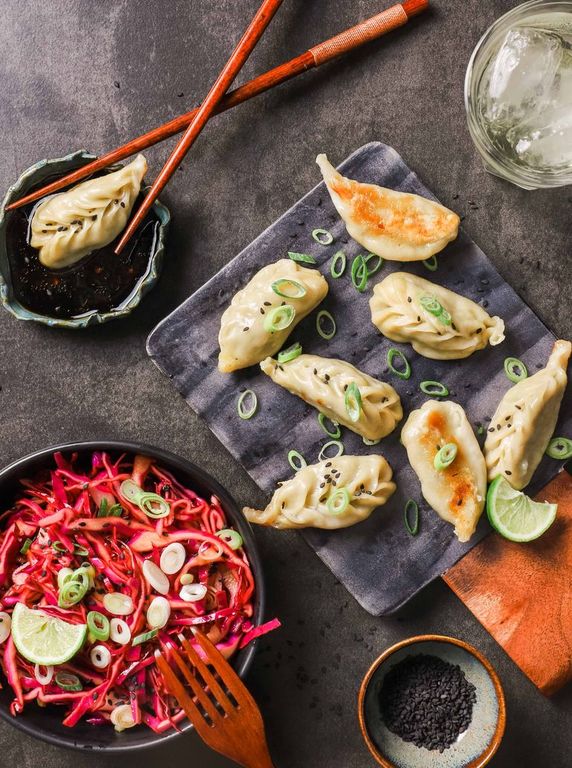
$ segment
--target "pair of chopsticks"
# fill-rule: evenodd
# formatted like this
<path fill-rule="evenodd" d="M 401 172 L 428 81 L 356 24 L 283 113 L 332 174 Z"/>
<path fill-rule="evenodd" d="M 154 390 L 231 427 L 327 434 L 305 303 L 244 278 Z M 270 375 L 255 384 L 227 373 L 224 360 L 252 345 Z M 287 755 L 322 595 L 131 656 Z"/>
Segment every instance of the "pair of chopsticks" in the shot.
<path fill-rule="evenodd" d="M 300 55 L 270 70 L 228 93 L 229 88 L 264 32 L 283 0 L 264 0 L 258 11 L 200 107 L 178 117 L 87 164 L 81 168 L 10 204 L 6 210 L 15 209 L 58 191 L 142 150 L 150 147 L 180 132 L 185 131 L 162 170 L 126 229 L 115 251 L 118 255 L 122 251 L 212 115 L 225 111 L 305 72 L 359 47 L 403 25 L 429 7 L 429 0 L 405 0 L 330 39 L 316 45 Z"/>

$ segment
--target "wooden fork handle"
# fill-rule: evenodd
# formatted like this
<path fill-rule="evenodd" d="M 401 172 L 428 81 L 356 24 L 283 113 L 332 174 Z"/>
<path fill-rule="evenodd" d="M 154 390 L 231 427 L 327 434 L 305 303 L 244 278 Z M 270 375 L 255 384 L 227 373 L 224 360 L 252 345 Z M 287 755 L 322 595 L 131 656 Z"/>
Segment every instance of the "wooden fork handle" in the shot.
<path fill-rule="evenodd" d="M 404 0 L 403 4 L 397 4 L 356 26 L 347 30 L 332 38 L 309 49 L 316 66 L 320 65 L 368 42 L 372 41 L 389 32 L 407 23 L 409 18 L 420 13 L 429 6 L 429 0 Z"/>

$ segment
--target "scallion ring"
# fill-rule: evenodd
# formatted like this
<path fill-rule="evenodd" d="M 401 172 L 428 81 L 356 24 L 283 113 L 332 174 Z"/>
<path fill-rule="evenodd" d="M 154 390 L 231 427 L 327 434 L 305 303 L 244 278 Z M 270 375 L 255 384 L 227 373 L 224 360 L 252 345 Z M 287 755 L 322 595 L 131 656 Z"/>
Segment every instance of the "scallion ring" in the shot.
<path fill-rule="evenodd" d="M 207 594 L 207 587 L 203 584 L 197 583 L 199 584 L 190 584 L 182 586 L 182 587 L 179 593 L 179 597 L 186 602 L 196 602 L 202 600 Z"/>
<path fill-rule="evenodd" d="M 516 383 L 527 378 L 528 376 L 528 371 L 525 364 L 517 358 L 513 357 L 507 357 L 504 362 L 504 370 L 507 377 L 511 382 Z"/>
<path fill-rule="evenodd" d="M 559 460 L 565 460 L 572 457 L 572 440 L 564 437 L 556 437 L 551 440 L 545 453 L 551 458 Z"/>
<path fill-rule="evenodd" d="M 329 514 L 336 515 L 340 515 L 345 512 L 351 500 L 350 494 L 347 488 L 343 487 L 337 489 L 329 496 L 326 504 Z"/>
<path fill-rule="evenodd" d="M 410 535 L 414 536 L 417 535 L 419 528 L 419 510 L 418 505 L 415 500 L 409 499 L 406 503 L 404 509 L 404 523 L 406 528 Z"/>
<path fill-rule="evenodd" d="M 71 568 L 61 568 L 57 574 L 57 578 L 58 588 L 61 589 L 68 580 L 72 577 L 74 572 Z"/>
<path fill-rule="evenodd" d="M 333 235 L 327 230 L 321 228 L 317 228 L 312 231 L 312 237 L 315 241 L 324 246 L 329 245 L 333 243 L 334 239 Z"/>
<path fill-rule="evenodd" d="M 10 636 L 11 632 L 11 624 L 12 622 L 11 617 L 6 611 L 0 611 L 0 644 L 4 643 Z"/>
<path fill-rule="evenodd" d="M 344 252 L 340 250 L 333 256 L 330 267 L 330 272 L 332 277 L 336 279 L 341 277 L 344 273 L 347 265 L 347 258 Z"/>
<path fill-rule="evenodd" d="M 70 554 L 70 553 L 66 547 L 59 541 L 54 541 L 52 544 L 52 548 L 56 553 Z"/>
<path fill-rule="evenodd" d="M 433 272 L 437 270 L 438 266 L 438 262 L 437 257 L 434 255 L 427 259 L 422 261 L 424 267 L 429 270 Z"/>
<path fill-rule="evenodd" d="M 438 471 L 442 471 L 451 465 L 454 461 L 458 452 L 458 446 L 454 443 L 447 443 L 439 449 L 434 458 L 434 468 Z"/>
<path fill-rule="evenodd" d="M 316 319 L 316 328 L 319 335 L 326 340 L 331 340 L 335 336 L 337 329 L 336 323 L 331 313 L 325 309 L 318 312 Z M 324 318 L 330 325 L 330 330 L 324 330 L 323 325 Z"/>
<path fill-rule="evenodd" d="M 88 557 L 89 553 L 88 549 L 80 545 L 76 544 L 74 544 L 74 551 L 73 549 L 74 554 L 80 557 Z"/>
<path fill-rule="evenodd" d="M 127 616 L 132 614 L 135 608 L 132 598 L 128 595 L 116 592 L 106 593 L 103 597 L 103 604 L 107 612 L 115 616 Z"/>
<path fill-rule="evenodd" d="M 124 620 L 117 618 L 110 619 L 110 639 L 115 642 L 121 645 L 127 645 L 131 639 L 131 630 Z"/>
<path fill-rule="evenodd" d="M 285 363 L 295 359 L 302 354 L 302 347 L 300 343 L 296 342 L 290 346 L 286 349 L 280 352 L 277 357 L 278 363 Z"/>
<path fill-rule="evenodd" d="M 120 490 L 121 495 L 130 502 L 138 505 L 140 497 L 144 494 L 144 490 L 139 486 L 131 479 L 126 479 L 121 483 Z"/>
<path fill-rule="evenodd" d="M 27 538 L 24 542 L 20 550 L 20 554 L 25 555 L 29 550 L 33 542 L 32 538 Z"/>
<path fill-rule="evenodd" d="M 372 253 L 368 253 L 368 255 L 364 257 L 364 261 L 366 266 L 368 278 L 375 274 L 381 269 L 384 264 L 385 260 L 380 256 Z M 369 262 L 373 259 L 377 259 L 377 261 L 373 267 L 368 266 Z"/>
<path fill-rule="evenodd" d="M 83 686 L 80 679 L 77 675 L 65 672 L 58 672 L 55 676 L 55 684 L 63 690 L 70 692 L 78 692 L 83 690 Z"/>
<path fill-rule="evenodd" d="M 311 264 L 317 264 L 316 259 L 311 255 L 293 252 L 287 252 L 290 259 L 296 262 L 306 263 Z"/>
<path fill-rule="evenodd" d="M 341 431 L 338 422 L 331 419 L 324 414 L 320 412 L 318 415 L 318 421 L 321 427 L 325 434 L 334 439 L 338 439 L 341 435 Z M 326 421 L 330 422 L 333 428 L 329 430 Z"/>
<path fill-rule="evenodd" d="M 110 665 L 112 658 L 110 651 L 106 646 L 100 645 L 95 645 L 90 652 L 90 659 L 93 665 L 97 669 L 105 669 Z"/>
<path fill-rule="evenodd" d="M 323 445 L 318 456 L 318 461 L 322 461 L 328 459 L 332 459 L 342 455 L 344 452 L 344 447 L 341 441 L 337 440 L 329 441 Z M 334 455 L 328 455 L 329 450 L 332 446 L 336 447 L 337 451 Z"/>
<path fill-rule="evenodd" d="M 293 449 L 288 452 L 288 461 L 292 469 L 297 472 L 307 466 L 307 463 L 304 457 L 296 450 Z"/>
<path fill-rule="evenodd" d="M 243 541 L 242 537 L 239 532 L 232 529 L 222 529 L 215 534 L 233 550 L 237 550 L 243 545 Z"/>
<path fill-rule="evenodd" d="M 53 678 L 54 674 L 54 667 L 50 665 L 35 664 L 34 673 L 35 678 L 39 684 L 44 686 L 50 684 Z"/>
<path fill-rule="evenodd" d="M 152 493 L 144 493 L 139 500 L 138 505 L 145 514 L 153 519 L 158 519 L 168 516 L 170 512 L 170 504 L 158 494 Z"/>
<path fill-rule="evenodd" d="M 346 390 L 344 400 L 346 411 L 351 421 L 355 423 L 355 422 L 359 421 L 362 411 L 362 400 L 359 388 L 354 382 L 351 382 Z"/>
<path fill-rule="evenodd" d="M 411 375 L 411 367 L 409 361 L 399 349 L 391 347 L 387 353 L 387 363 L 390 370 L 401 379 L 409 379 Z M 394 364 L 395 357 L 402 362 L 403 366 L 404 367 L 397 369 Z"/>
<path fill-rule="evenodd" d="M 237 403 L 237 411 L 240 418 L 244 420 L 248 420 L 256 413 L 258 405 L 257 394 L 252 390 L 247 388 L 239 397 Z M 250 399 L 250 406 L 245 402 Z"/>
<path fill-rule="evenodd" d="M 152 630 L 142 633 L 134 637 L 131 643 L 133 647 L 140 645 L 153 639 L 158 636 L 158 629 L 152 629 Z"/>
<path fill-rule="evenodd" d="M 216 542 L 205 541 L 198 547 L 197 556 L 208 562 L 213 562 L 220 559 L 224 555 L 224 550 L 220 543 Z"/>
<path fill-rule="evenodd" d="M 59 592 L 58 601 L 59 608 L 68 608 L 80 602 L 87 593 L 89 588 L 89 579 L 86 573 L 79 570 L 73 573 L 64 583 Z"/>
<path fill-rule="evenodd" d="M 443 307 L 439 301 L 435 297 L 429 296 L 422 296 L 419 300 L 420 304 L 426 311 L 435 316 L 437 316 L 443 311 Z"/>
<path fill-rule="evenodd" d="M 363 292 L 367 286 L 368 272 L 365 260 L 362 255 L 358 255 L 353 260 L 351 268 L 351 279 L 354 286 L 359 292 Z"/>
<path fill-rule="evenodd" d="M 290 326 L 294 320 L 296 313 L 296 311 L 292 305 L 285 302 L 284 304 L 271 310 L 266 316 L 263 324 L 264 330 L 270 333 L 274 333 L 278 331 L 284 330 Z"/>
<path fill-rule="evenodd" d="M 306 287 L 301 282 L 286 278 L 280 278 L 271 284 L 272 289 L 279 297 L 294 299 L 302 298 L 306 295 L 307 291 Z"/>
<path fill-rule="evenodd" d="M 362 437 L 362 440 L 365 446 L 371 446 L 379 444 L 381 440 L 381 438 L 376 439 L 372 440 L 367 438 L 368 437 Z"/>
<path fill-rule="evenodd" d="M 89 634 L 99 641 L 105 641 L 109 638 L 110 628 L 109 618 L 97 611 L 90 611 L 87 615 L 87 623 Z"/>
<path fill-rule="evenodd" d="M 436 381 L 431 380 L 427 380 L 420 383 L 419 387 L 422 392 L 427 395 L 432 396 L 441 397 L 445 397 L 449 395 L 449 390 L 443 383 Z"/>

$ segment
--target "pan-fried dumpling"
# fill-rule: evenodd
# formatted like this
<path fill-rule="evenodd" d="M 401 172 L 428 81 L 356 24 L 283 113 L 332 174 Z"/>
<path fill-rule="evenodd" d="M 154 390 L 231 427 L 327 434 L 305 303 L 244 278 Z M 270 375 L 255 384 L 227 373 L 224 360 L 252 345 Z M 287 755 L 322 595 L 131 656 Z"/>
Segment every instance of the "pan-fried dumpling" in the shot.
<path fill-rule="evenodd" d="M 388 435 L 402 418 L 403 413 L 399 396 L 390 384 L 380 381 L 359 370 L 349 363 L 341 360 L 324 358 L 319 356 L 303 354 L 283 364 L 270 357 L 261 362 L 260 367 L 274 381 L 319 410 L 330 419 L 345 426 L 369 440 L 378 440 Z"/>
<path fill-rule="evenodd" d="M 487 487 L 487 472 L 484 458 L 479 445 L 462 407 L 454 402 L 429 400 L 419 409 L 412 412 L 405 423 L 401 435 L 402 442 L 407 451 L 409 462 L 420 480 L 422 493 L 425 499 L 440 517 L 454 525 L 455 533 L 461 542 L 468 541 L 474 532 L 484 507 Z M 450 444 L 456 445 L 456 455 L 450 464 L 441 470 L 436 468 L 436 456 L 443 447 Z"/>
<path fill-rule="evenodd" d="M 513 488 L 520 490 L 527 485 L 541 460 L 554 431 L 567 382 L 567 367 L 572 347 L 569 341 L 559 340 L 555 344 L 546 367 L 530 377 L 517 382 L 504 396 L 498 406 L 489 426 L 484 448 L 489 480 L 503 474 Z"/>
<path fill-rule="evenodd" d="M 490 317 L 484 309 L 474 302 L 428 280 L 408 273 L 396 272 L 389 275 L 375 286 L 370 302 L 372 320 L 382 334 L 393 341 L 410 343 L 415 351 L 427 358 L 444 360 L 465 358 L 488 344 L 495 346 L 504 340 L 504 321 L 498 317 Z"/>
<path fill-rule="evenodd" d="M 282 529 L 312 527 L 327 529 L 336 529 L 351 526 L 366 519 L 376 507 L 385 504 L 396 488 L 392 480 L 392 469 L 381 455 L 355 456 L 346 455 L 326 460 L 299 470 L 295 476 L 278 487 L 265 511 L 243 508 L 243 513 L 250 522 Z"/>
<path fill-rule="evenodd" d="M 229 372 L 251 366 L 276 353 L 282 346 L 296 325 L 322 301 L 328 292 L 328 284 L 324 277 L 316 270 L 303 267 L 290 259 L 282 259 L 258 271 L 244 288 L 236 293 L 230 305 L 222 315 L 219 336 L 220 353 L 218 367 L 221 372 Z"/>
<path fill-rule="evenodd" d="M 143 155 L 138 155 L 132 162 L 119 170 L 81 183 L 67 191 L 49 197 L 35 208 L 30 225 L 30 245 L 39 250 L 39 260 L 46 268 L 57 269 L 71 266 L 90 253 L 112 242 L 125 227 L 140 190 L 141 184 L 147 169 L 147 163 Z"/>
<path fill-rule="evenodd" d="M 333 202 L 351 237 L 371 252 L 388 260 L 399 261 L 417 261 L 426 259 L 439 252 L 451 241 L 457 237 L 460 220 L 458 215 L 440 204 L 419 195 L 395 191 L 372 184 L 362 183 L 344 177 L 331 165 L 325 154 L 320 154 L 316 159 Z"/>

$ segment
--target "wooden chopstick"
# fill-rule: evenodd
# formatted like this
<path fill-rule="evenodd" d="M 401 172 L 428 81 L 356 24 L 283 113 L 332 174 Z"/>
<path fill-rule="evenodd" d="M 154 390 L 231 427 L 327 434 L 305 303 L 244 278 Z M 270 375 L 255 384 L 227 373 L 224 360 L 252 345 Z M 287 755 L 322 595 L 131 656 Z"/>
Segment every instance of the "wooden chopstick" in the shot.
<path fill-rule="evenodd" d="M 283 0 L 263 0 L 260 7 L 203 101 L 197 112 L 149 190 L 141 204 L 127 226 L 114 252 L 120 254 L 180 164 L 208 121 L 210 117 L 262 36 Z"/>
<path fill-rule="evenodd" d="M 330 39 L 320 43 L 294 58 L 260 75 L 225 95 L 216 108 L 214 114 L 219 114 L 253 98 L 305 72 L 326 63 L 386 34 L 402 25 L 428 8 L 430 0 L 404 0 L 404 2 L 393 6 Z M 155 145 L 187 129 L 199 109 L 195 108 L 138 137 L 90 162 L 78 169 L 11 203 L 5 210 L 12 210 L 36 201 L 84 179 L 101 170 Z"/>

